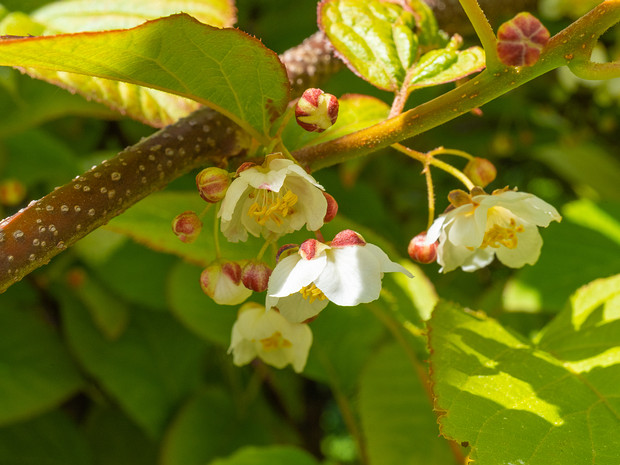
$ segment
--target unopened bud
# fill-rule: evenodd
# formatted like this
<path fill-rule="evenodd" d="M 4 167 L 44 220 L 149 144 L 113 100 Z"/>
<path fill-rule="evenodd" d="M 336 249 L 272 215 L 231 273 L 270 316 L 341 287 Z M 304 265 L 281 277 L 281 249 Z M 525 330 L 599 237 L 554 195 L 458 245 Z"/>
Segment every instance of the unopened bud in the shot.
<path fill-rule="evenodd" d="M 178 236 L 180 240 L 186 243 L 191 243 L 195 241 L 200 233 L 202 228 L 202 223 L 195 212 L 191 211 L 186 211 L 176 216 L 172 222 L 172 227 L 174 234 Z"/>
<path fill-rule="evenodd" d="M 488 160 L 483 158 L 475 157 L 467 163 L 463 173 L 477 186 L 485 187 L 493 181 L 496 177 L 497 171 L 494 165 Z"/>
<path fill-rule="evenodd" d="M 412 260 L 421 263 L 426 264 L 434 262 L 437 256 L 437 251 L 438 241 L 432 242 L 427 240 L 427 232 L 422 232 L 411 239 L 411 240 L 408 246 L 408 253 Z"/>
<path fill-rule="evenodd" d="M 263 262 L 251 260 L 243 267 L 241 279 L 245 287 L 256 292 L 262 292 L 266 290 L 268 286 L 269 278 L 273 270 Z"/>
<path fill-rule="evenodd" d="M 229 173 L 225 170 L 215 167 L 210 167 L 202 170 L 196 177 L 196 183 L 200 196 L 207 202 L 212 203 L 216 203 L 222 200 L 226 193 L 231 181 Z"/>
<path fill-rule="evenodd" d="M 200 277 L 200 284 L 203 292 L 213 299 L 217 303 L 221 305 L 236 305 L 241 303 L 247 299 L 253 292 L 244 286 L 241 280 L 242 273 L 242 269 L 240 264 L 236 262 L 218 262 L 216 261 L 203 270 Z"/>
<path fill-rule="evenodd" d="M 295 114 L 297 122 L 301 127 L 307 131 L 314 132 L 323 132 L 334 124 L 338 118 L 339 103 L 336 97 L 332 94 L 324 93 L 321 89 L 315 88 L 310 88 L 305 91 L 297 103 L 295 110 Z"/>
<path fill-rule="evenodd" d="M 286 244 L 279 248 L 277 252 L 276 257 L 276 263 L 285 258 L 294 254 L 298 253 L 299 249 L 299 245 L 297 244 Z"/>
<path fill-rule="evenodd" d="M 326 223 L 332 221 L 337 214 L 338 210 L 338 204 L 334 197 L 324 191 L 323 194 L 327 202 L 327 208 L 325 216 L 323 221 Z"/>
<path fill-rule="evenodd" d="M 534 16 L 527 12 L 521 12 L 507 22 L 503 23 L 499 28 L 497 34 L 498 39 L 497 44 L 497 51 L 499 60 L 505 65 L 514 66 L 531 66 L 537 62 L 540 56 L 542 50 L 549 40 L 550 34 L 543 24 Z"/>
<path fill-rule="evenodd" d="M 347 229 L 342 231 L 338 233 L 330 243 L 330 247 L 339 247 L 358 246 L 362 246 L 366 245 L 366 242 L 362 236 L 362 235 L 352 230 Z"/>
<path fill-rule="evenodd" d="M 1 182 L 0 185 L 0 204 L 7 206 L 14 206 L 20 204 L 24 199 L 26 195 L 26 189 L 23 183 L 18 180 L 14 179 L 8 179 Z"/>

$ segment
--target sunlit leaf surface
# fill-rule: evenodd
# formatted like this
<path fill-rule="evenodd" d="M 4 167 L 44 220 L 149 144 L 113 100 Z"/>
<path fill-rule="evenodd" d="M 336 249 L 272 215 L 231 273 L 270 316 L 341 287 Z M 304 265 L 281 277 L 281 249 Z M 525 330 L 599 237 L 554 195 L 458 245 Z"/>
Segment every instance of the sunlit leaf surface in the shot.
<path fill-rule="evenodd" d="M 479 463 L 550 465 L 577 463 L 615 464 L 620 453 L 620 300 L 620 281 L 617 277 L 607 281 L 596 282 L 577 293 L 571 301 L 571 305 L 550 324 L 537 346 L 505 329 L 495 321 L 483 315 L 468 312 L 454 304 L 440 302 L 430 321 L 431 373 L 442 435 L 472 445 L 471 459 Z"/>

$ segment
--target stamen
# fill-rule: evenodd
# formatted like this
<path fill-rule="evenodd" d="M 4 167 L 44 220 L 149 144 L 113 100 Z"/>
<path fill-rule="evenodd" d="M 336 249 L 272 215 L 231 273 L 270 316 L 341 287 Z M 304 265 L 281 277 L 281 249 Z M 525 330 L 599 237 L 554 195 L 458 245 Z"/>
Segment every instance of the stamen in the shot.
<path fill-rule="evenodd" d="M 298 197 L 288 189 L 284 188 L 279 192 L 275 192 L 265 189 L 259 189 L 256 195 L 249 195 L 255 200 L 248 210 L 248 215 L 254 218 L 256 222 L 261 225 L 265 225 L 267 221 L 271 219 L 278 226 L 282 225 L 283 219 L 290 214 L 294 213 L 293 206 L 298 202 Z"/>
<path fill-rule="evenodd" d="M 498 248 L 502 245 L 510 249 L 516 248 L 518 244 L 518 240 L 517 233 L 523 233 L 524 229 L 523 225 L 517 225 L 515 219 L 511 217 L 509 227 L 504 227 L 494 224 L 490 229 L 486 231 L 482 244 L 479 248 L 484 248 L 488 246 L 494 248 Z"/>
<path fill-rule="evenodd" d="M 304 299 L 309 300 L 310 305 L 317 299 L 322 300 L 326 300 L 327 298 L 320 289 L 316 287 L 314 283 L 309 284 L 311 285 L 306 286 L 299 291 L 302 295 Z"/>
<path fill-rule="evenodd" d="M 271 351 L 283 348 L 288 348 L 292 347 L 292 343 L 289 340 L 285 339 L 279 331 L 275 331 L 271 336 L 259 340 L 263 347 L 263 351 Z"/>

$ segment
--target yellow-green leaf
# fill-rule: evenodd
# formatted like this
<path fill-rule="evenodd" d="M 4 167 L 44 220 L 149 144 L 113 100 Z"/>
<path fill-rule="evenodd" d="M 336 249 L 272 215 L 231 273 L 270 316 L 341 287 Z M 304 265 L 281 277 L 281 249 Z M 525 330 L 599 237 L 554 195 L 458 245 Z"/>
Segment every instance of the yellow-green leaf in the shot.
<path fill-rule="evenodd" d="M 15 66 L 55 72 L 82 74 L 149 87 L 182 96 L 220 111 L 261 140 L 265 140 L 272 122 L 284 109 L 288 101 L 289 84 L 284 68 L 276 54 L 265 47 L 257 40 L 240 31 L 232 29 L 218 29 L 201 23 L 186 14 L 180 14 L 147 22 L 134 29 L 14 39 L 6 39 L 0 42 L 0 65 Z M 119 87 L 119 93 L 132 91 Z"/>

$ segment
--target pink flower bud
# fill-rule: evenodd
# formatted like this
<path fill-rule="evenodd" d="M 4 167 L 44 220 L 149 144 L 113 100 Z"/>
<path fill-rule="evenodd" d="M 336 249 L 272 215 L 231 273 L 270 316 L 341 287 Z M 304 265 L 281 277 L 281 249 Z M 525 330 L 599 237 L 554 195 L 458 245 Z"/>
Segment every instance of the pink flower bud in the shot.
<path fill-rule="evenodd" d="M 362 246 L 366 244 L 366 242 L 362 236 L 358 233 L 352 230 L 343 230 L 336 235 L 329 245 L 332 247 L 344 247 L 357 245 Z"/>
<path fill-rule="evenodd" d="M 337 214 L 338 210 L 338 204 L 334 197 L 324 191 L 323 194 L 327 202 L 327 210 L 323 221 L 326 223 L 332 221 Z"/>
<path fill-rule="evenodd" d="M 528 12 L 521 12 L 513 18 L 499 27 L 497 35 L 498 36 L 497 51 L 499 59 L 503 64 L 511 66 L 531 66 L 537 62 L 543 48 L 547 43 L 550 37 L 550 33 L 538 19 Z"/>
<path fill-rule="evenodd" d="M 268 286 L 269 278 L 272 272 L 272 269 L 264 263 L 259 261 L 251 260 L 245 266 L 242 271 L 241 279 L 245 287 L 256 292 L 262 292 L 266 290 Z"/>
<path fill-rule="evenodd" d="M 229 173 L 225 170 L 215 167 L 210 167 L 202 170 L 196 177 L 196 183 L 200 196 L 207 202 L 212 203 L 216 203 L 222 200 L 226 193 L 231 181 Z"/>
<path fill-rule="evenodd" d="M 251 295 L 252 291 L 246 288 L 241 281 L 242 271 L 241 265 L 237 262 L 215 261 L 202 271 L 200 278 L 200 284 L 203 292 L 213 299 L 217 303 L 223 305 L 236 305 L 242 303 Z"/>
<path fill-rule="evenodd" d="M 483 158 L 475 157 L 468 162 L 464 170 L 464 174 L 476 185 L 481 187 L 485 187 L 493 181 L 496 177 L 497 171 L 494 165 L 488 160 Z"/>
<path fill-rule="evenodd" d="M 438 241 L 433 242 L 427 241 L 427 233 L 425 231 L 412 238 L 408 246 L 408 253 L 412 260 L 421 263 L 426 264 L 434 262 L 437 256 L 437 251 Z"/>
<path fill-rule="evenodd" d="M 338 116 L 339 104 L 337 98 L 331 94 L 325 93 L 320 89 L 316 88 L 310 88 L 305 91 L 297 103 L 295 110 L 295 114 L 297 122 L 301 127 L 307 131 L 314 132 L 322 132 L 332 126 L 336 121 Z"/>
<path fill-rule="evenodd" d="M 0 183 L 0 204 L 7 206 L 13 206 L 17 205 L 23 201 L 26 195 L 26 189 L 23 183 L 18 180 L 14 179 L 8 179 Z"/>
<path fill-rule="evenodd" d="M 191 243 L 195 241 L 200 233 L 202 228 L 202 223 L 194 211 L 186 211 L 176 216 L 172 222 L 172 227 L 174 234 L 178 236 L 180 240 L 186 243 Z"/>

